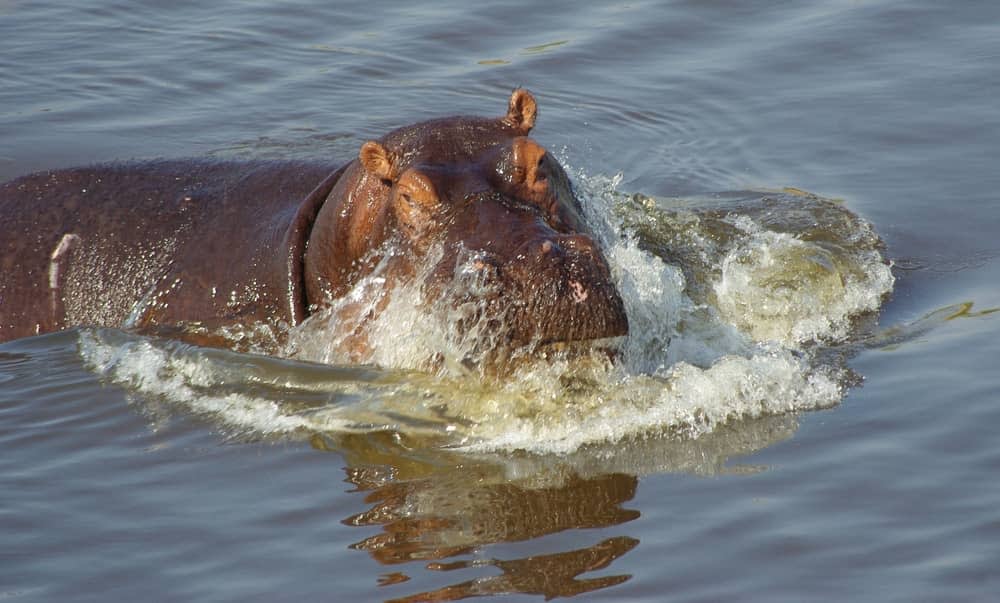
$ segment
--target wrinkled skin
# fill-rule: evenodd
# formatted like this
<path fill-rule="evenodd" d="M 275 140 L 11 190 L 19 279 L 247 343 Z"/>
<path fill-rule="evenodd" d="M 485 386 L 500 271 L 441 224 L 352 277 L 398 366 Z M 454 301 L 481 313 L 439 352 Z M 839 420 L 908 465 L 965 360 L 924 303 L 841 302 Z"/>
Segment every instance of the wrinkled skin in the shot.
<path fill-rule="evenodd" d="M 0 301 L 0 341 L 81 325 L 104 325 L 182 337 L 204 344 L 233 346 L 233 339 L 217 337 L 223 330 L 257 324 L 294 326 L 344 295 L 380 261 L 389 263 L 387 288 L 426 273 L 428 299 L 457 304 L 455 278 L 471 275 L 483 286 L 483 312 L 500 319 L 502 342 L 513 347 L 600 339 L 626 334 L 628 326 L 622 302 L 611 280 L 608 265 L 589 234 L 563 168 L 528 135 L 536 119 L 536 100 L 526 91 L 516 89 L 503 118 L 449 117 L 402 128 L 361 146 L 358 158 L 336 171 L 326 165 L 279 163 L 213 163 L 174 161 L 65 170 L 26 176 L 0 186 Z"/>

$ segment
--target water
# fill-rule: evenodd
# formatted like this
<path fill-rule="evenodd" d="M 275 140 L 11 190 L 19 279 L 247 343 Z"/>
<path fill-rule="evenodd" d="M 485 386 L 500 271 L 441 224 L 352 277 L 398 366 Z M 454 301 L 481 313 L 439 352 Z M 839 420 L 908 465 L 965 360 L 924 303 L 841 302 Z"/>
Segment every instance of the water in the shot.
<path fill-rule="evenodd" d="M 683 600 L 992 600 L 1000 589 L 995 567 L 1000 557 L 998 411 L 998 198 L 1000 10 L 990 3 L 838 2 L 775 6 L 765 3 L 496 4 L 485 9 L 459 3 L 336 6 L 286 3 L 119 4 L 102 0 L 81 5 L 0 1 L 0 180 L 45 168 L 133 158 L 187 156 L 348 159 L 362 142 L 398 125 L 448 113 L 499 114 L 515 85 L 533 89 L 541 108 L 534 136 L 561 156 L 586 202 L 625 297 L 633 328 L 622 363 L 530 367 L 500 383 L 465 373 L 460 362 L 428 365 L 431 329 L 398 353 L 366 358 L 391 368 L 306 363 L 339 360 L 321 345 L 290 350 L 292 359 L 262 358 L 137 337 L 117 331 L 85 329 L 0 344 L 0 596 L 16 600 L 271 600 L 305 596 L 352 600 L 454 598 L 490 594 L 524 599 L 581 594 L 592 600 Z M 393 342 L 412 329 L 404 322 L 382 325 L 377 335 Z"/>

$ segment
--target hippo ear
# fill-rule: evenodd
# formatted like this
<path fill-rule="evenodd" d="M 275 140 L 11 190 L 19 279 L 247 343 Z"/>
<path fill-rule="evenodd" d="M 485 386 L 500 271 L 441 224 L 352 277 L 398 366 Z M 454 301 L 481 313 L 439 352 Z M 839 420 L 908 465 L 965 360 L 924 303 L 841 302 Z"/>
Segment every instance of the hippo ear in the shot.
<path fill-rule="evenodd" d="M 396 156 L 376 141 L 368 141 L 362 145 L 359 154 L 359 160 L 366 171 L 385 181 L 395 181 L 398 176 Z"/>
<path fill-rule="evenodd" d="M 519 88 L 514 90 L 510 99 L 508 111 L 504 119 L 505 122 L 518 129 L 523 134 L 527 134 L 534 126 L 537 113 L 537 105 L 535 100 L 531 93 L 524 89 Z"/>

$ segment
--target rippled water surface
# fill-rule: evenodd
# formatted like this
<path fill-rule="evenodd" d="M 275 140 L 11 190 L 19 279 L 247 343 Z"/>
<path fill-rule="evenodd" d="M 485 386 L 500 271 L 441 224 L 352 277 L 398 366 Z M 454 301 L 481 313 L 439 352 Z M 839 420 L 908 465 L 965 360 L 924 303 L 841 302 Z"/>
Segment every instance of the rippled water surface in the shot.
<path fill-rule="evenodd" d="M 368 326 L 376 345 L 362 367 L 338 356 L 320 320 L 301 325 L 281 358 L 201 348 L 109 329 L 84 328 L 0 344 L 0 600 L 448 600 L 489 595 L 528 600 L 570 596 L 600 600 L 993 600 L 1000 589 L 1000 449 L 995 436 L 1000 420 L 1000 169 L 1000 6 L 990 2 L 656 3 L 371 3 L 361 6 L 320 2 L 67 3 L 0 1 L 0 181 L 38 170 L 104 161 L 167 157 L 270 158 L 348 161 L 363 142 L 399 125 L 445 114 L 501 114 L 514 86 L 531 88 L 541 108 L 534 136 L 566 165 L 625 299 L 632 329 L 616 364 L 597 357 L 528 364 L 500 380 L 469 369 L 445 311 L 418 312 L 420 291 L 395 292 L 388 320 Z"/>

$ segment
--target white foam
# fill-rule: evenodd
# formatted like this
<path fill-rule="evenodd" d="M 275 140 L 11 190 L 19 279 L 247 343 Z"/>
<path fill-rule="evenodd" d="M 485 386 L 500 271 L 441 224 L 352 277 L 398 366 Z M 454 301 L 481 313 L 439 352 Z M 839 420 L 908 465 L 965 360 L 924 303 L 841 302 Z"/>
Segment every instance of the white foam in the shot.
<path fill-rule="evenodd" d="M 197 352 L 189 355 L 172 353 L 169 347 L 159 347 L 152 339 L 115 337 L 109 341 L 101 336 L 102 331 L 83 331 L 80 335 L 80 351 L 85 361 L 96 371 L 113 381 L 147 397 L 159 398 L 169 402 L 185 404 L 196 412 L 211 414 L 228 426 L 244 431 L 252 430 L 262 434 L 287 433 L 301 428 L 312 427 L 300 417 L 286 413 L 276 401 L 263 399 L 237 392 L 225 392 L 221 386 L 227 382 L 227 376 L 220 373 L 221 364 L 208 361 L 199 361 Z"/>
<path fill-rule="evenodd" d="M 734 219 L 735 225 L 746 234 L 739 243 L 722 261 L 721 275 L 714 287 L 719 309 L 724 318 L 748 333 L 757 341 L 774 340 L 793 347 L 812 341 L 839 341 L 847 336 L 854 316 L 877 310 L 884 295 L 890 291 L 894 281 L 889 267 L 877 252 L 866 250 L 838 254 L 818 244 L 801 240 L 789 234 L 765 230 L 744 215 Z"/>
<path fill-rule="evenodd" d="M 490 407 L 493 411 L 470 432 L 471 442 L 464 447 L 471 451 L 523 450 L 544 454 L 568 454 L 586 445 L 666 433 L 681 438 L 696 438 L 735 421 L 828 407 L 839 402 L 842 392 L 835 380 L 823 374 L 812 372 L 788 352 L 761 352 L 751 357 L 726 356 L 705 370 L 683 362 L 677 364 L 662 378 L 641 375 L 621 376 L 609 387 L 584 395 L 535 399 L 531 412 L 519 412 L 511 400 L 499 399 Z"/>

